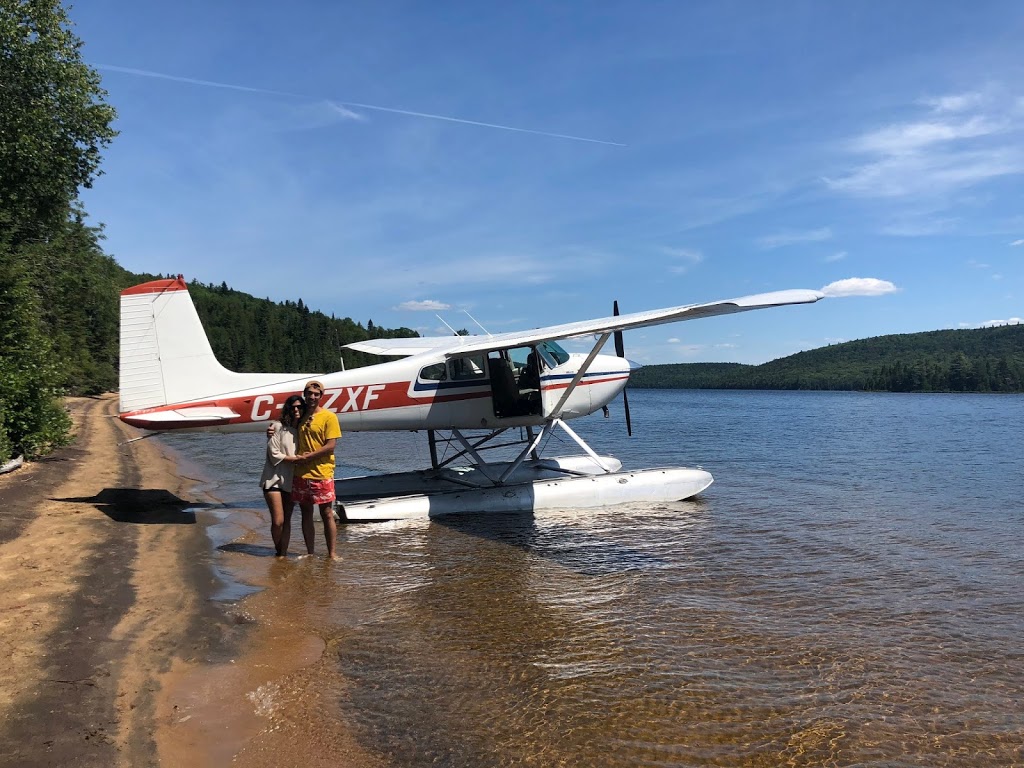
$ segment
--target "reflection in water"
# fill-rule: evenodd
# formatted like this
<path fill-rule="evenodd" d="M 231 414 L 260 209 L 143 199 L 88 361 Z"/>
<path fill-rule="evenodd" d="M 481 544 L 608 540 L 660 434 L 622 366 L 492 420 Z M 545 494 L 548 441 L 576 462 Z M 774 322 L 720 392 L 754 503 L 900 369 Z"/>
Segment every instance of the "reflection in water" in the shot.
<path fill-rule="evenodd" d="M 718 480 L 699 500 L 649 508 L 640 506 L 345 527 L 340 534 L 341 565 L 312 561 L 276 562 L 260 598 L 279 620 L 325 638 L 327 652 L 318 673 L 288 681 L 294 701 L 316 685 L 331 691 L 339 724 L 354 725 L 363 743 L 396 766 L 594 765 L 1016 765 L 1024 762 L 1024 654 L 1018 642 L 1024 627 L 1024 563 L 1018 539 L 1024 512 L 1016 485 L 1024 470 L 1014 430 L 1024 415 L 1024 398 L 898 397 L 816 393 L 640 392 L 630 396 L 634 423 L 646 433 L 642 441 L 623 443 L 614 420 L 588 422 L 587 438 L 632 466 L 701 460 Z M 267 560 L 237 548 L 223 554 L 265 571 Z M 370 456 L 372 436 L 360 434 L 357 454 Z M 400 437 L 388 436 L 387 461 L 394 463 Z"/>

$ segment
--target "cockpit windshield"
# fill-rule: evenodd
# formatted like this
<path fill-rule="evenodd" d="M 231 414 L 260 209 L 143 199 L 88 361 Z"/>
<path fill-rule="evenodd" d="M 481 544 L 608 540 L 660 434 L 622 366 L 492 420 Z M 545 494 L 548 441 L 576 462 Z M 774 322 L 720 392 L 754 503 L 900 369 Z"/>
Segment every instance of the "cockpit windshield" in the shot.
<path fill-rule="evenodd" d="M 570 356 L 563 348 L 553 341 L 544 341 L 536 347 L 549 368 L 553 368 L 568 361 Z"/>

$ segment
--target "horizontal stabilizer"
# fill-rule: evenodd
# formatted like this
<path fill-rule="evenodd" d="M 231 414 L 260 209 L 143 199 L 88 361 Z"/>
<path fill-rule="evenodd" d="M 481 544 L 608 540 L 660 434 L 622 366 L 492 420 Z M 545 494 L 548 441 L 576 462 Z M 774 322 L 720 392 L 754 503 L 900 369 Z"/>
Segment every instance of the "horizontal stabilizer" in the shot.
<path fill-rule="evenodd" d="M 125 422 L 137 427 L 145 429 L 157 429 L 192 428 L 225 424 L 234 419 L 238 419 L 240 415 L 231 409 L 226 407 L 198 406 L 135 414 L 121 417 Z"/>

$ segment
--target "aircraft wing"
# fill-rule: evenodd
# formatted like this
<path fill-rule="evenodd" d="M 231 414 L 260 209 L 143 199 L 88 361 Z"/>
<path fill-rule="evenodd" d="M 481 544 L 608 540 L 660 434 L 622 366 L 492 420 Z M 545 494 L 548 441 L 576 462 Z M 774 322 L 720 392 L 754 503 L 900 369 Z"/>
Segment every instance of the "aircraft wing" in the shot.
<path fill-rule="evenodd" d="M 489 336 L 445 337 L 440 339 L 448 349 L 443 350 L 448 357 L 477 352 L 528 345 L 548 340 L 557 340 L 580 336 L 612 332 L 765 308 L 789 305 L 813 303 L 825 297 L 821 292 L 811 290 L 793 289 L 700 304 L 693 304 L 663 309 L 638 312 L 535 329 L 530 331 L 506 333 Z"/>
<path fill-rule="evenodd" d="M 473 339 L 478 337 L 449 335 L 442 337 L 382 338 L 355 342 L 343 345 L 343 347 L 366 353 L 384 356 L 410 356 L 434 349 L 450 347 L 461 339 Z"/>
<path fill-rule="evenodd" d="M 481 335 L 375 339 L 345 344 L 346 348 L 377 355 L 392 356 L 408 356 L 432 350 L 442 352 L 449 357 L 478 352 L 527 345 L 544 341 L 626 330 L 655 325 L 784 305 L 812 303 L 824 298 L 824 294 L 813 290 L 793 289 L 700 304 L 694 304 L 633 313 L 530 330 L 485 336 Z"/>

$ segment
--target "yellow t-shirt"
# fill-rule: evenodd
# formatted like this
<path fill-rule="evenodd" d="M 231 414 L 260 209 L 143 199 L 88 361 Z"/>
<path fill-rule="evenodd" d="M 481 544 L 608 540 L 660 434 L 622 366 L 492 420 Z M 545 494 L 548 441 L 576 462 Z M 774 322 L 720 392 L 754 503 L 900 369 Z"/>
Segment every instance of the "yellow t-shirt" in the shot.
<path fill-rule="evenodd" d="M 337 417 L 332 411 L 322 410 L 315 413 L 298 427 L 298 454 L 313 452 L 324 446 L 328 440 L 341 438 L 341 431 Z M 335 460 L 333 452 L 309 462 L 301 462 L 296 465 L 295 475 L 306 479 L 333 479 Z"/>

